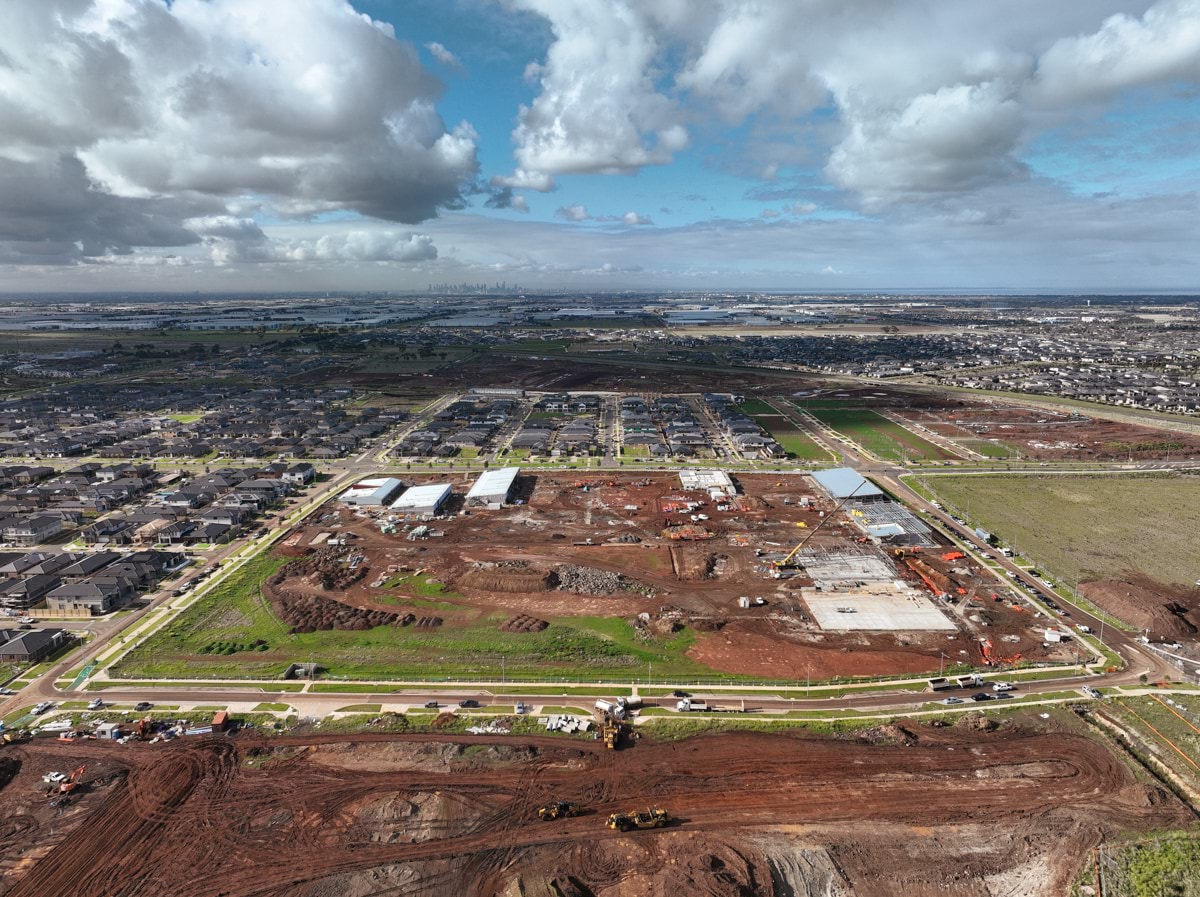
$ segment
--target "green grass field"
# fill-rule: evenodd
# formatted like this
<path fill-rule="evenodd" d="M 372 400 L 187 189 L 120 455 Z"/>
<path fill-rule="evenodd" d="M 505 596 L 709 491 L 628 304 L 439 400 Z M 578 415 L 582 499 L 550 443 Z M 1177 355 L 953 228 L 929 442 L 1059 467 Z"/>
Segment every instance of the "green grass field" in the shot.
<path fill-rule="evenodd" d="M 1004 459 L 1017 457 L 1017 452 L 1010 446 L 1003 443 L 993 442 L 987 439 L 965 438 L 957 438 L 951 437 L 953 441 L 988 458 L 999 459 Z"/>
<path fill-rule="evenodd" d="M 895 461 L 923 461 L 953 459 L 958 457 L 865 407 L 811 407 L 801 404 L 816 418 L 849 438 L 880 458 Z"/>
<path fill-rule="evenodd" d="M 1105 894 L 1115 897 L 1200 897 L 1200 837 L 1194 831 L 1159 832 L 1130 842 L 1109 842 L 1106 846 Z M 1096 894 L 1093 863 L 1084 863 L 1078 884 L 1091 886 Z M 1090 893 L 1078 890 L 1071 893 Z"/>
<path fill-rule="evenodd" d="M 1139 732 L 1146 742 L 1157 749 L 1156 758 L 1194 788 L 1200 787 L 1200 772 L 1192 764 L 1200 755 L 1200 705 L 1200 697 L 1176 695 L 1169 697 L 1179 707 L 1170 707 L 1150 696 L 1127 697 L 1112 700 L 1106 709 L 1127 726 Z M 1187 755 L 1192 762 L 1182 756 L 1175 748 Z"/>
<path fill-rule="evenodd" d="M 928 476 L 921 482 L 941 499 L 1045 567 L 1064 582 L 1117 576 L 1133 570 L 1161 581 L 1189 585 L 1200 579 L 1200 552 L 1196 551 L 1196 533 L 1200 527 L 1200 478 L 1164 476 L 1008 475 Z"/>
<path fill-rule="evenodd" d="M 361 631 L 324 631 L 291 634 L 261 594 L 261 584 L 283 565 L 285 559 L 267 555 L 254 559 L 123 658 L 110 672 L 121 679 L 279 678 L 291 662 L 317 661 L 330 677 L 354 679 L 506 678 L 521 679 L 587 678 L 629 680 L 645 677 L 649 663 L 656 674 L 667 677 L 712 676 L 713 671 L 685 657 L 694 637 L 687 629 L 666 638 L 646 639 L 623 620 L 594 617 L 553 618 L 549 628 L 540 633 L 504 633 L 498 628 L 510 615 L 501 613 L 431 630 L 390 626 Z"/>
<path fill-rule="evenodd" d="M 762 427 L 794 458 L 800 460 L 828 462 L 832 456 L 789 419 L 779 414 L 756 414 L 753 419 Z"/>
<path fill-rule="evenodd" d="M 746 414 L 751 416 L 764 414 L 771 415 L 778 413 L 776 409 L 766 401 L 759 399 L 749 399 L 738 406 L 739 410 Z"/>

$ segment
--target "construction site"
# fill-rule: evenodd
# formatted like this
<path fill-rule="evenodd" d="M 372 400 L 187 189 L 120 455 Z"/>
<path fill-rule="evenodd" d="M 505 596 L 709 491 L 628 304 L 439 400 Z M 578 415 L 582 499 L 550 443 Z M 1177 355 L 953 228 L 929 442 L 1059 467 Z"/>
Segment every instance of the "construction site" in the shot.
<path fill-rule="evenodd" d="M 467 508 L 464 498 L 476 475 L 451 480 L 445 504 L 421 521 L 333 501 L 309 517 L 282 545 L 291 560 L 264 588 L 278 616 L 298 631 L 395 625 L 423 630 L 428 640 L 487 620 L 515 639 L 579 617 L 624 619 L 649 641 L 686 630 L 693 635 L 687 658 L 716 674 L 793 679 L 871 676 L 925 672 L 948 666 L 998 666 L 1079 659 L 1069 637 L 1046 638 L 1056 625 L 902 506 L 880 495 L 838 497 L 808 476 L 685 471 L 637 476 L 537 472 L 516 476 L 508 504 Z M 424 492 L 433 479 L 421 475 L 408 486 Z"/>
<path fill-rule="evenodd" d="M 966 717 L 952 726 L 902 722 L 846 738 L 738 733 L 657 742 L 650 736 L 620 753 L 580 737 L 327 735 L 203 737 L 121 747 L 111 742 L 39 740 L 0 748 L 0 893 L 12 897 L 72 894 L 76 897 L 173 894 L 177 897 L 362 897 L 386 894 L 638 897 L 647 894 L 895 896 L 1020 894 L 1030 897 L 1064 894 L 1092 848 L 1107 832 L 1185 826 L 1191 818 L 1174 796 L 1144 780 L 1068 714 L 1033 728 Z M 49 770 L 77 769 L 69 793 L 43 784 Z"/>

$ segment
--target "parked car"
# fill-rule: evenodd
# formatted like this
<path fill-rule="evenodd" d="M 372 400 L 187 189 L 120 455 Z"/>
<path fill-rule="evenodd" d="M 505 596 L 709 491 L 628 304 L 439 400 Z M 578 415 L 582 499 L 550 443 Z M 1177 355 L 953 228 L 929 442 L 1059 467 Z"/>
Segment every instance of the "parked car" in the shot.
<path fill-rule="evenodd" d="M 690 697 L 690 694 L 688 692 L 681 690 L 677 689 L 672 692 L 673 697 L 680 698 Z"/>
<path fill-rule="evenodd" d="M 439 707 L 439 704 L 437 700 L 430 700 L 432 701 L 427 701 L 424 705 L 425 708 L 430 709 L 435 709 Z"/>
<path fill-rule="evenodd" d="M 0 696 L 8 696 L 15 695 L 17 692 L 14 690 L 7 688 L 0 688 Z"/>
<path fill-rule="evenodd" d="M 998 681 L 992 684 L 993 692 L 1008 692 L 1013 690 L 1014 686 L 1010 683 Z"/>
<path fill-rule="evenodd" d="M 962 698 L 956 697 L 951 696 L 944 699 L 939 703 L 946 705 L 952 705 L 961 704 L 965 702 Z"/>
<path fill-rule="evenodd" d="M 476 700 L 472 699 L 467 699 L 460 702 L 458 706 L 465 709 L 470 708 L 476 708 L 480 707 L 480 703 Z"/>
<path fill-rule="evenodd" d="M 137 712 L 144 712 L 148 711 L 152 709 L 154 705 L 150 702 L 143 702 L 145 701 L 136 703 L 133 709 Z"/>
<path fill-rule="evenodd" d="M 105 705 L 103 700 L 97 697 L 88 703 L 87 708 L 89 711 L 102 710 Z"/>
<path fill-rule="evenodd" d="M 32 712 L 37 715 L 43 714 L 47 712 L 55 706 L 53 702 L 47 701 L 43 701 L 33 707 Z"/>
<path fill-rule="evenodd" d="M 980 692 L 972 695 L 970 700 L 977 702 L 981 702 L 991 700 L 993 696 L 991 694 L 984 692 Z"/>

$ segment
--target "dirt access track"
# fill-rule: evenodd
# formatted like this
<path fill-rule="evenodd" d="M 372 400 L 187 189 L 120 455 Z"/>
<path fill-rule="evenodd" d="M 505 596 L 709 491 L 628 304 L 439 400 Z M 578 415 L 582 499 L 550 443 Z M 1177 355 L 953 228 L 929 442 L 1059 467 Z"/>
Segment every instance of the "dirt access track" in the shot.
<path fill-rule="evenodd" d="M 39 741 L 4 749 L 20 770 L 0 792 L 0 892 L 10 897 L 171 895 L 175 897 L 364 897 L 368 895 L 551 895 L 637 897 L 648 894 L 771 895 L 1054 895 L 1063 893 L 1101 833 L 1128 828 L 1181 826 L 1191 819 L 1171 795 L 1140 785 L 1118 757 L 1083 735 L 965 726 L 934 728 L 909 724 L 875 731 L 873 741 L 740 733 L 653 744 L 649 736 L 614 754 L 595 742 L 557 738 L 406 736 L 203 737 L 156 745 Z M 622 834 L 604 827 L 608 814 L 651 804 L 666 808 L 674 820 L 666 829 Z M 42 791 L 42 774 L 86 764 L 85 782 L 69 807 L 54 809 Z M 537 807 L 562 799 L 582 803 L 584 815 L 551 823 L 538 820 Z"/>

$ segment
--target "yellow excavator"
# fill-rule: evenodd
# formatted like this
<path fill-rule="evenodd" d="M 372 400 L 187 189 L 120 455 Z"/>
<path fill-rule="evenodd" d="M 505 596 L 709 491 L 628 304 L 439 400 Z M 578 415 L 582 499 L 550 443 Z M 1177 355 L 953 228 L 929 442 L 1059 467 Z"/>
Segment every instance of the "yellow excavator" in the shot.
<path fill-rule="evenodd" d="M 635 810 L 628 813 L 615 813 L 609 816 L 606 824 L 608 828 L 625 832 L 633 830 L 639 830 L 663 828 L 669 824 L 670 816 L 668 812 L 658 807 L 648 807 L 645 811 Z"/>

